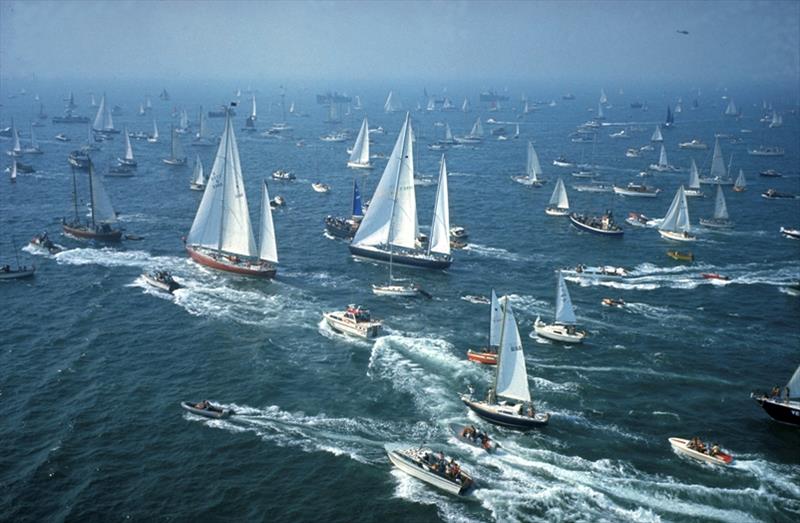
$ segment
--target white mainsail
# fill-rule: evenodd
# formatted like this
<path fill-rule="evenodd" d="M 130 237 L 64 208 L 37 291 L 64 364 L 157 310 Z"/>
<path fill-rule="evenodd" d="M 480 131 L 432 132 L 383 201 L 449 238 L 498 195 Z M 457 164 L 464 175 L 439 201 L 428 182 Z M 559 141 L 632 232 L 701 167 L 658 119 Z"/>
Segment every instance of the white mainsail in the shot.
<path fill-rule="evenodd" d="M 134 161 L 134 156 L 131 143 L 130 138 L 127 127 L 124 127 L 125 151 L 124 159 L 128 161 Z"/>
<path fill-rule="evenodd" d="M 34 127 L 32 123 L 31 122 L 30 131 L 30 145 L 32 150 L 37 151 L 39 150 L 39 146 L 38 141 L 36 138 Z"/>
<path fill-rule="evenodd" d="M 199 154 L 196 157 L 193 169 L 192 183 L 198 186 L 205 186 L 204 168 L 201 160 Z"/>
<path fill-rule="evenodd" d="M 494 347 L 498 347 L 500 344 L 502 329 L 503 316 L 499 301 L 493 288 L 492 290 L 491 301 L 489 346 Z"/>
<path fill-rule="evenodd" d="M 480 117 L 480 115 L 476 120 L 469 134 L 470 137 L 475 138 L 479 138 L 483 137 L 484 133 Z"/>
<path fill-rule="evenodd" d="M 363 121 L 352 151 L 348 164 L 350 166 L 368 166 L 370 153 L 369 146 L 369 140 L 368 121 L 366 116 Z"/>
<path fill-rule="evenodd" d="M 695 161 L 692 157 L 690 168 L 690 174 L 688 187 L 689 189 L 698 190 L 700 189 L 699 171 Z"/>
<path fill-rule="evenodd" d="M 470 111 L 470 104 L 468 98 L 465 97 L 462 104 L 461 110 L 465 113 Z"/>
<path fill-rule="evenodd" d="M 386 101 L 384 105 L 384 112 L 389 113 L 395 112 L 399 109 L 396 104 L 393 98 L 393 91 L 390 91 L 387 97 Z"/>
<path fill-rule="evenodd" d="M 745 176 L 742 169 L 741 168 L 735 182 L 734 187 L 739 189 L 743 189 L 747 186 Z"/>
<path fill-rule="evenodd" d="M 11 168 L 10 177 L 11 181 L 15 181 L 17 177 L 17 163 L 15 159 L 14 161 L 13 159 Z"/>
<path fill-rule="evenodd" d="M 267 183 L 264 180 L 262 188 L 262 195 L 260 219 L 259 258 L 265 261 L 277 264 L 278 260 L 277 246 L 276 241 Z"/>
<path fill-rule="evenodd" d="M 22 153 L 22 149 L 18 130 L 12 120 L 12 133 L 14 142 L 13 143 L 12 152 L 17 155 Z"/>
<path fill-rule="evenodd" d="M 730 116 L 734 116 L 738 114 L 738 110 L 733 99 L 731 97 L 724 113 L 726 115 Z"/>
<path fill-rule="evenodd" d="M 448 255 L 451 253 L 449 232 L 450 228 L 449 213 L 449 203 L 446 160 L 442 154 L 439 177 L 432 222 L 428 250 L 429 254 L 432 253 Z"/>
<path fill-rule="evenodd" d="M 800 397 L 800 366 L 798 366 L 794 373 L 786 385 L 789 390 L 789 394 L 790 398 L 796 398 Z"/>
<path fill-rule="evenodd" d="M 173 126 L 171 134 L 171 160 L 185 160 L 185 156 L 180 138 L 176 129 Z"/>
<path fill-rule="evenodd" d="M 568 198 L 563 180 L 559 177 L 548 205 L 556 207 L 560 209 L 569 209 L 569 205 Z"/>
<path fill-rule="evenodd" d="M 181 129 L 186 130 L 184 129 L 188 129 L 189 125 L 188 112 L 184 109 L 181 110 L 181 111 L 179 124 Z"/>
<path fill-rule="evenodd" d="M 409 113 L 407 114 L 402 128 L 381 178 L 376 188 L 365 216 L 353 240 L 354 246 L 376 246 L 390 244 L 411 249 L 416 248 L 417 228 L 417 218 L 413 170 L 414 172 L 412 133 Z"/>
<path fill-rule="evenodd" d="M 427 111 L 431 112 L 435 110 L 435 100 L 433 97 L 429 97 L 427 102 L 426 109 Z"/>
<path fill-rule="evenodd" d="M 204 140 L 208 138 L 208 133 L 206 117 L 202 106 L 200 106 L 199 121 L 199 129 L 196 135 L 196 139 L 200 140 Z"/>
<path fill-rule="evenodd" d="M 726 177 L 727 171 L 725 166 L 724 159 L 719 142 L 719 138 L 716 138 L 715 143 L 710 173 L 710 176 L 713 178 L 717 177 L 721 179 Z"/>
<path fill-rule="evenodd" d="M 531 399 L 527 378 L 527 373 L 523 348 L 515 318 L 508 297 L 504 297 L 500 299 L 502 310 L 502 324 L 498 355 L 498 362 L 495 377 L 495 393 L 499 397 L 530 403 Z"/>
<path fill-rule="evenodd" d="M 600 100 L 600 104 L 604 104 L 604 105 L 608 103 L 608 99 L 604 89 L 601 88 Z"/>
<path fill-rule="evenodd" d="M 101 178 L 95 174 L 93 165 L 90 161 L 89 169 L 91 189 L 91 199 L 93 219 L 95 223 L 106 223 L 108 224 L 116 222 L 116 214 L 110 199 L 104 188 Z"/>
<path fill-rule="evenodd" d="M 565 325 L 575 325 L 577 321 L 569 292 L 568 290 L 562 273 L 558 270 L 558 277 L 556 298 L 555 323 Z"/>
<path fill-rule="evenodd" d="M 526 172 L 531 183 L 540 182 L 543 172 L 538 155 L 531 141 L 528 142 Z"/>
<path fill-rule="evenodd" d="M 662 145 L 660 151 L 660 153 L 658 165 L 660 167 L 668 167 L 669 165 L 667 157 L 666 149 L 665 149 L 664 145 Z"/>
<path fill-rule="evenodd" d="M 716 194 L 714 214 L 713 218 L 716 220 L 729 220 L 729 216 L 726 203 L 721 184 L 717 184 L 717 189 Z"/>
<path fill-rule="evenodd" d="M 205 191 L 187 239 L 187 243 L 242 256 L 254 257 L 258 254 L 252 229 L 240 162 L 238 148 L 231 122 L 230 114 L 228 112 L 220 143 Z"/>
<path fill-rule="evenodd" d="M 603 119 L 605 118 L 603 108 L 602 102 L 601 101 L 598 105 L 597 114 L 596 118 L 599 119 Z"/>
<path fill-rule="evenodd" d="M 159 134 L 157 124 L 155 118 L 153 121 L 153 132 L 150 138 L 153 140 L 157 140 L 159 138 Z"/>
<path fill-rule="evenodd" d="M 105 93 L 101 98 L 100 104 L 93 124 L 93 129 L 97 131 L 109 131 L 114 130 L 113 118 L 110 111 L 107 106 Z"/>
<path fill-rule="evenodd" d="M 654 142 L 663 142 L 663 138 L 661 130 L 660 125 L 657 125 L 651 137 L 651 141 Z"/>
<path fill-rule="evenodd" d="M 690 233 L 691 229 L 688 205 L 683 186 L 680 186 L 669 208 L 667 213 L 662 221 L 658 226 L 659 230 L 670 232 L 681 232 Z"/>
<path fill-rule="evenodd" d="M 454 142 L 454 137 L 451 129 L 449 125 L 449 123 L 445 123 L 445 142 L 450 143 Z"/>
<path fill-rule="evenodd" d="M 250 119 L 254 122 L 257 118 L 256 99 L 254 94 L 253 93 L 251 100 L 251 112 Z M 294 112 L 294 102 L 292 102 L 289 112 L 292 113 Z"/>

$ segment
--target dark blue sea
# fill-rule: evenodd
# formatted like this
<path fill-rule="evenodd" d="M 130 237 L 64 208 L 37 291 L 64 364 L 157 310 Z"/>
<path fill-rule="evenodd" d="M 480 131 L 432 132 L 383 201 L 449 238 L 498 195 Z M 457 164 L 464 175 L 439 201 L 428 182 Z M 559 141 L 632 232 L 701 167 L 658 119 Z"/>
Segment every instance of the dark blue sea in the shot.
<path fill-rule="evenodd" d="M 173 108 L 185 107 L 195 125 L 200 104 L 207 111 L 232 100 L 237 86 L 129 84 L 118 81 L 102 87 L 43 82 L 12 98 L 24 84 L 3 84 L 0 127 L 15 119 L 25 144 L 40 105 L 32 99 L 37 91 L 49 116 L 61 114 L 65 96 L 74 89 L 79 113 L 94 117 L 89 90 L 123 108 L 115 127 L 150 133 L 154 116 L 162 137 L 158 143 L 132 142 L 139 167 L 134 177 L 103 179 L 125 231 L 145 238 L 106 247 L 61 236 L 60 219 L 73 213 L 72 178 L 66 156 L 86 141 L 87 126 L 46 123 L 35 131 L 45 155 L 24 158 L 37 172 L 0 178 L 0 262 L 15 264 L 14 244 L 23 263 L 37 266 L 34 280 L 0 283 L 0 420 L 0 520 L 11 521 L 687 521 L 797 521 L 800 517 L 800 430 L 772 421 L 748 395 L 786 383 L 800 362 L 800 300 L 788 287 L 800 279 L 800 242 L 781 237 L 779 227 L 800 228 L 800 200 L 766 200 L 759 195 L 768 187 L 800 195 L 800 123 L 793 93 L 653 88 L 621 93 L 607 87 L 610 106 L 596 148 L 570 142 L 569 133 L 593 115 L 601 86 L 513 89 L 497 114 L 478 102 L 479 88 L 447 91 L 456 105 L 469 96 L 471 113 L 413 112 L 422 87 L 394 90 L 413 116 L 418 174 L 436 180 L 440 153 L 426 147 L 444 134 L 437 122 L 448 122 L 456 135 L 467 133 L 476 117 L 498 119 L 511 135 L 519 122 L 521 138 L 499 141 L 488 135 L 481 145 L 447 150 L 451 222 L 468 229 L 469 243 L 446 272 L 395 269 L 396 275 L 414 279 L 434 296 L 430 301 L 374 297 L 369 285 L 386 280 L 387 266 L 351 259 L 346 243 L 324 236 L 325 215 L 348 215 L 354 174 L 370 198 L 386 162 L 367 174 L 346 168 L 347 154 L 363 117 L 387 134 L 374 136 L 373 152 L 389 154 L 405 114 L 382 112 L 390 85 L 349 92 L 360 95 L 365 107 L 331 126 L 314 95 L 334 86 L 288 88 L 285 100 L 310 117 L 286 116 L 294 135 L 280 140 L 241 133 L 250 100 L 244 93 L 235 124 L 253 222 L 258 223 L 259 184 L 278 168 L 296 173 L 296 182 L 270 181 L 270 192 L 288 201 L 274 216 L 280 262 L 277 278 L 271 283 L 214 272 L 187 259 L 181 239 L 189 229 L 202 194 L 188 189 L 195 153 L 210 171 L 216 148 L 193 148 L 184 134 L 187 167 L 165 166 Z M 462 295 L 489 295 L 492 289 L 511 298 L 524 344 L 531 391 L 538 409 L 553 413 L 549 426 L 526 434 L 487 426 L 503 448 L 494 456 L 459 443 L 448 430 L 449 423 L 486 424 L 469 414 L 458 398 L 471 385 L 482 394 L 494 371 L 465 360 L 466 349 L 486 342 L 489 307 L 464 301 Z M 699 240 L 690 246 L 667 243 L 655 230 L 627 226 L 622 240 L 578 232 L 564 219 L 543 214 L 556 178 L 564 178 L 573 210 L 598 213 L 610 208 L 620 221 L 632 210 L 662 218 L 680 184 L 687 184 L 690 157 L 707 174 L 716 133 L 722 133 L 721 146 L 734 178 L 741 167 L 749 181 L 745 193 L 724 192 L 735 228 L 727 233 L 704 230 L 697 220 L 713 214 L 713 187 L 688 203 Z M 556 269 L 580 264 L 624 266 L 634 274 L 630 281 L 600 284 L 585 278 L 567 280 L 578 320 L 590 334 L 584 345 L 564 346 L 530 337 L 535 317 L 553 318 Z M 478 487 L 464 499 L 455 498 L 392 469 L 384 445 L 423 445 L 446 451 L 477 478 Z M 653 200 L 574 191 L 571 170 L 551 164 L 561 154 L 573 160 L 597 163 L 602 180 L 621 184 L 637 180 L 663 189 Z M 362 303 L 386 323 L 386 335 L 373 342 L 357 341 L 334 333 L 322 323 L 322 312 Z M 627 159 L 625 149 L 643 146 L 680 96 L 684 102 L 673 129 L 663 130 L 670 162 L 684 171 L 641 178 L 637 174 L 658 158 L 658 149 Z M 675 456 L 666 438 L 696 436 L 722 444 L 736 459 L 723 470 Z M 534 141 L 548 183 L 538 190 L 514 183 L 510 177 L 524 173 L 527 141 Z M 182 411 L 180 401 L 203 399 L 234 408 L 241 415 L 214 422 Z M 187 287 L 172 296 L 147 287 L 140 274 L 154 268 L 169 269 Z M 258 129 L 281 120 L 279 89 L 260 86 Z M 419 221 L 424 232 L 430 223 L 436 184 L 417 185 Z M 120 134 L 93 156 L 101 174 L 124 152 Z M 53 257 L 24 245 L 43 230 L 68 249 Z M 763 97 L 784 115 L 784 126 L 772 130 L 759 121 Z M 764 144 L 786 148 L 785 157 L 749 157 L 747 149 Z M 521 93 L 533 100 L 554 101 L 519 119 Z M 318 137 L 343 127 L 354 131 L 347 143 L 324 143 Z M 672 248 L 693 251 L 695 263 L 677 263 L 665 255 Z M 743 111 L 742 119 L 724 118 L 727 93 Z M 707 151 L 682 151 L 677 144 L 697 138 L 710 145 Z M 78 173 L 79 212 L 86 213 L 86 174 Z M 622 310 L 600 306 L 604 296 L 625 299 Z M 152 115 L 137 114 L 146 93 L 153 97 Z M 608 138 L 622 127 L 631 130 L 629 141 Z M 315 180 L 331 185 L 330 195 L 312 191 Z M 704 280 L 700 273 L 721 273 L 730 281 Z M 781 179 L 758 176 L 767 167 L 783 173 Z M 211 132 L 220 135 L 223 119 L 210 119 Z M 648 101 L 649 111 L 629 108 L 633 100 Z M 170 90 L 171 102 L 157 99 L 162 86 Z M 73 139 L 67 144 L 53 139 L 61 131 Z M 560 99 L 571 88 L 577 99 Z"/>

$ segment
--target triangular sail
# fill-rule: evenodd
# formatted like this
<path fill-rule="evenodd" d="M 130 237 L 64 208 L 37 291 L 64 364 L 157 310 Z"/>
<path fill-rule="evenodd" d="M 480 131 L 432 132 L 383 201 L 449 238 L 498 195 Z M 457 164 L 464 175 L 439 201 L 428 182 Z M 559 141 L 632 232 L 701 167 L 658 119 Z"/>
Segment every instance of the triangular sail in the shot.
<path fill-rule="evenodd" d="M 363 217 L 362 199 L 358 184 L 356 179 L 354 179 L 353 199 L 352 206 L 352 216 L 360 218 Z"/>
<path fill-rule="evenodd" d="M 278 263 L 278 255 L 269 195 L 266 181 L 264 181 L 262 188 L 262 195 L 260 221 L 259 255 L 259 259 L 273 263 Z"/>
<path fill-rule="evenodd" d="M 598 106 L 596 118 L 599 119 L 603 119 L 605 118 L 602 104 L 601 102 Z"/>
<path fill-rule="evenodd" d="M 468 98 L 465 97 L 462 104 L 461 110 L 466 113 L 470 111 L 470 104 Z"/>
<path fill-rule="evenodd" d="M 480 117 L 478 117 L 475 122 L 470 132 L 469 136 L 474 138 L 478 138 L 483 137 L 484 133 Z"/>
<path fill-rule="evenodd" d="M 561 272 L 559 270 L 558 276 L 556 300 L 555 319 L 555 323 L 566 325 L 575 325 L 577 321 L 569 292 L 567 288 L 566 283 Z"/>
<path fill-rule="evenodd" d="M 659 161 L 658 163 L 659 167 L 668 167 L 669 165 L 667 157 L 666 149 L 665 149 L 664 145 L 662 145 L 660 151 Z"/>
<path fill-rule="evenodd" d="M 171 158 L 174 160 L 180 160 L 185 158 L 181 141 L 176 129 L 173 126 L 171 136 Z"/>
<path fill-rule="evenodd" d="M 503 317 L 500 303 L 493 288 L 491 298 L 489 346 L 492 347 L 499 347 L 501 338 Z"/>
<path fill-rule="evenodd" d="M 203 106 L 200 106 L 199 123 L 199 128 L 198 132 L 196 136 L 197 139 L 207 139 L 208 137 L 207 123 L 206 116 L 203 110 Z"/>
<path fill-rule="evenodd" d="M 151 137 L 153 139 L 158 139 L 159 135 L 157 124 L 155 118 L 153 121 L 153 133 Z"/>
<path fill-rule="evenodd" d="M 743 189 L 747 186 L 746 181 L 744 173 L 742 169 L 740 169 L 738 176 L 736 179 L 735 183 L 735 187 L 741 189 Z"/>
<path fill-rule="evenodd" d="M 251 113 L 250 118 L 253 122 L 257 119 L 257 115 L 256 100 L 255 96 L 253 93 L 251 100 Z M 294 112 L 294 103 L 292 102 L 289 112 L 292 113 Z"/>
<path fill-rule="evenodd" d="M 556 207 L 560 209 L 569 209 L 569 204 L 565 186 L 562 179 L 558 178 L 556 185 L 549 201 L 549 205 Z"/>
<path fill-rule="evenodd" d="M 14 141 L 13 144 L 12 151 L 16 153 L 21 153 L 22 149 L 18 131 L 14 123 L 12 121 L 12 133 Z"/>
<path fill-rule="evenodd" d="M 390 91 L 387 97 L 386 101 L 384 105 L 384 111 L 388 113 L 396 112 L 398 108 L 396 106 L 393 97 L 393 91 Z"/>
<path fill-rule="evenodd" d="M 95 223 L 112 223 L 116 222 L 116 214 L 110 199 L 104 188 L 101 178 L 95 174 L 93 164 L 90 163 L 91 198 L 93 218 Z"/>
<path fill-rule="evenodd" d="M 737 115 L 738 111 L 738 110 L 733 99 L 734 98 L 731 98 L 727 106 L 724 114 L 729 116 L 733 116 Z"/>
<path fill-rule="evenodd" d="M 31 124 L 30 129 L 30 136 L 31 136 L 30 140 L 31 148 L 35 150 L 39 149 L 38 141 L 36 138 L 33 124 Z"/>
<path fill-rule="evenodd" d="M 796 398 L 800 397 L 800 366 L 798 366 L 794 373 L 786 385 L 789 390 L 789 394 L 790 398 Z"/>
<path fill-rule="evenodd" d="M 134 156 L 131 143 L 130 138 L 127 127 L 124 128 L 125 150 L 125 154 L 124 159 L 130 161 L 134 161 Z"/>
<path fill-rule="evenodd" d="M 230 114 L 227 114 L 224 130 L 206 188 L 190 231 L 187 237 L 187 243 L 243 256 L 256 257 L 257 251 L 251 224 L 236 140 L 232 127 Z"/>
<path fill-rule="evenodd" d="M 187 110 L 183 109 L 181 110 L 180 119 L 180 128 L 183 129 L 187 129 L 189 126 L 189 122 Z"/>
<path fill-rule="evenodd" d="M 526 172 L 531 182 L 538 182 L 543 172 L 538 155 L 531 141 L 528 142 Z"/>
<path fill-rule="evenodd" d="M 680 186 L 663 220 L 658 227 L 661 230 L 671 232 L 684 232 L 689 233 L 691 229 L 688 205 L 683 186 Z"/>
<path fill-rule="evenodd" d="M 410 118 L 408 113 L 382 176 L 376 188 L 366 214 L 353 240 L 353 246 L 375 246 L 389 244 L 410 249 L 416 248 L 417 228 L 417 219 L 415 193 L 413 174 L 413 145 Z"/>
<path fill-rule="evenodd" d="M 723 192 L 722 187 L 719 183 L 717 187 L 714 214 L 714 220 L 728 220 L 729 216 L 728 212 L 725 198 Z"/>
<path fill-rule="evenodd" d="M 105 110 L 105 105 L 106 103 L 105 98 L 105 94 L 101 98 L 100 104 L 94 120 L 93 127 L 94 130 L 100 131 L 104 129 L 103 125 L 104 121 L 104 117 L 103 114 Z"/>
<path fill-rule="evenodd" d="M 204 168 L 201 160 L 199 154 L 196 157 L 193 169 L 192 183 L 201 186 L 205 185 Z"/>
<path fill-rule="evenodd" d="M 688 188 L 690 189 L 697 190 L 701 189 L 700 188 L 699 172 L 695 161 L 692 157 L 690 168 L 690 174 Z"/>
<path fill-rule="evenodd" d="M 451 142 L 455 139 L 454 138 L 452 131 L 449 125 L 449 123 L 445 123 L 445 141 L 447 142 Z"/>
<path fill-rule="evenodd" d="M 17 170 L 17 161 L 13 159 L 12 163 L 10 175 L 11 181 L 15 181 L 17 177 L 18 168 Z"/>
<path fill-rule="evenodd" d="M 651 141 L 656 142 L 662 142 L 663 140 L 662 131 L 661 133 L 660 125 L 657 125 L 651 137 Z"/>
<path fill-rule="evenodd" d="M 495 390 L 496 396 L 529 403 L 531 399 L 527 378 L 527 373 L 522 343 L 511 305 L 507 297 L 502 297 L 501 302 L 503 313 L 503 318 L 497 368 L 495 378 Z"/>
<path fill-rule="evenodd" d="M 364 118 L 350 157 L 350 163 L 362 165 L 368 165 L 370 152 L 369 149 L 369 141 L 368 122 L 367 118 Z"/>
<path fill-rule="evenodd" d="M 439 177 L 429 243 L 429 253 L 434 253 L 447 255 L 451 254 L 449 232 L 450 227 L 449 216 L 449 201 L 447 175 L 445 156 L 442 154 Z"/>
<path fill-rule="evenodd" d="M 723 156 L 718 137 L 715 141 L 715 143 L 710 173 L 710 175 L 713 179 L 715 177 L 724 178 L 727 173 Z"/>

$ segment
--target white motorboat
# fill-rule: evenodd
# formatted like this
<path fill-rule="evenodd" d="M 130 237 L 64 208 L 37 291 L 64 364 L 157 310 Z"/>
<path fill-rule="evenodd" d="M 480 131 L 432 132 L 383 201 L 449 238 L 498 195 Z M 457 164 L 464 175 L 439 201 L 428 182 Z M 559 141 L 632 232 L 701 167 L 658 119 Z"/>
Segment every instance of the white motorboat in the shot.
<path fill-rule="evenodd" d="M 63 133 L 57 133 L 59 134 L 55 135 L 55 139 L 62 142 L 67 142 L 72 140 L 68 137 L 68 136 Z"/>
<path fill-rule="evenodd" d="M 560 156 L 554 160 L 553 161 L 553 165 L 559 167 L 574 167 L 575 163 L 569 160 L 563 156 Z"/>
<path fill-rule="evenodd" d="M 710 445 L 704 444 L 694 437 L 696 441 L 684 439 L 676 437 L 670 437 L 668 440 L 673 450 L 678 454 L 689 457 L 696 460 L 715 465 L 730 465 L 733 461 L 733 457 L 726 453 L 722 452 L 718 445 Z"/>
<path fill-rule="evenodd" d="M 679 148 L 683 149 L 700 150 L 704 150 L 708 149 L 708 145 L 704 143 L 697 139 L 693 139 L 688 142 L 679 143 Z"/>
<path fill-rule="evenodd" d="M 613 189 L 615 193 L 622 196 L 635 197 L 642 197 L 653 198 L 657 197 L 661 190 L 657 188 L 653 188 L 642 184 L 630 183 L 625 187 L 620 187 L 615 185 Z"/>
<path fill-rule="evenodd" d="M 288 171 L 282 169 L 278 169 L 272 173 L 272 178 L 276 180 L 289 181 L 295 180 L 296 178 L 294 174 Z"/>
<path fill-rule="evenodd" d="M 420 292 L 420 288 L 416 285 L 412 283 L 406 284 L 391 283 L 386 285 L 378 285 L 374 284 L 371 286 L 374 294 L 384 296 L 416 297 Z"/>
<path fill-rule="evenodd" d="M 184 286 L 176 281 L 169 271 L 155 270 L 151 272 L 142 274 L 143 279 L 151 286 L 169 293 L 171 294 L 175 291 L 184 287 Z"/>
<path fill-rule="evenodd" d="M 800 240 L 800 229 L 794 229 L 790 228 L 780 227 L 780 233 L 787 238 Z"/>
<path fill-rule="evenodd" d="M 322 193 L 329 193 L 330 191 L 330 186 L 326 184 L 318 182 L 314 182 L 316 183 L 312 183 L 312 187 L 315 192 Z"/>
<path fill-rule="evenodd" d="M 409 475 L 454 495 L 463 495 L 473 486 L 474 482 L 472 477 L 461 469 L 452 458 L 448 459 L 441 453 L 434 453 L 431 449 L 421 448 L 387 450 L 390 461 L 399 469 Z"/>
<path fill-rule="evenodd" d="M 368 310 L 355 305 L 349 305 L 345 311 L 336 311 L 323 313 L 324 318 L 328 324 L 334 331 L 366 339 L 376 338 L 380 334 L 382 327 L 382 320 L 377 320 L 372 318 Z"/>
<path fill-rule="evenodd" d="M 628 270 L 622 267 L 610 266 L 589 266 L 579 265 L 573 269 L 562 269 L 561 273 L 566 276 L 587 277 L 599 280 L 619 280 L 629 276 L 630 275 Z"/>
<path fill-rule="evenodd" d="M 628 148 L 625 154 L 627 158 L 636 158 L 640 157 L 639 150 L 635 148 Z"/>
<path fill-rule="evenodd" d="M 627 139 L 631 138 L 630 134 L 625 131 L 627 130 L 623 129 L 618 132 L 609 134 L 611 135 L 608 136 L 613 139 Z"/>
<path fill-rule="evenodd" d="M 558 270 L 556 304 L 556 309 L 554 321 L 551 325 L 544 322 L 537 316 L 534 325 L 534 331 L 538 336 L 555 341 L 567 343 L 580 343 L 586 338 L 587 333 L 576 328 L 577 320 L 575 316 L 569 293 L 562 273 Z"/>
<path fill-rule="evenodd" d="M 785 152 L 784 148 L 773 146 L 761 146 L 755 149 L 748 149 L 748 154 L 752 156 L 784 156 Z"/>

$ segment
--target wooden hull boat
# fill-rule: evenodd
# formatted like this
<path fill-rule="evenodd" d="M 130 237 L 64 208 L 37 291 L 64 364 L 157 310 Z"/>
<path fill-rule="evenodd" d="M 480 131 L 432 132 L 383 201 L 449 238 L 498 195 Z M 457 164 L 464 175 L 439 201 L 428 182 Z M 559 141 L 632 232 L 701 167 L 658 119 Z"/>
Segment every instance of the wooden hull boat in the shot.
<path fill-rule="evenodd" d="M 171 294 L 175 291 L 184 287 L 184 286 L 177 282 L 169 274 L 167 278 L 161 277 L 157 274 L 151 273 L 145 273 L 141 275 L 145 281 L 151 286 Z"/>
<path fill-rule="evenodd" d="M 247 260 L 240 259 L 234 256 L 220 255 L 213 253 L 200 251 L 195 246 L 187 245 L 186 249 L 191 258 L 199 264 L 215 269 L 242 275 L 264 278 L 272 278 L 276 275 L 277 269 L 275 265 L 263 261 L 251 262 Z"/>

